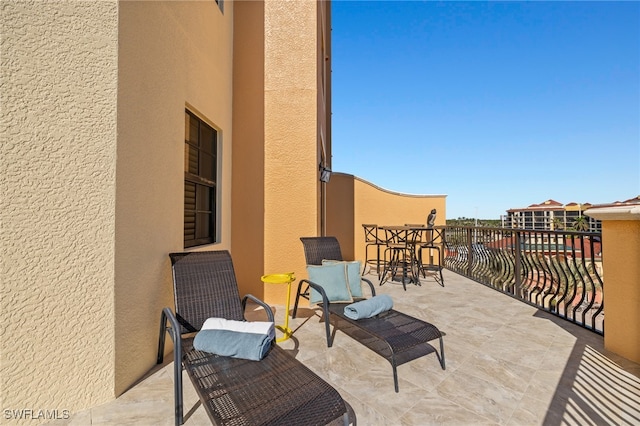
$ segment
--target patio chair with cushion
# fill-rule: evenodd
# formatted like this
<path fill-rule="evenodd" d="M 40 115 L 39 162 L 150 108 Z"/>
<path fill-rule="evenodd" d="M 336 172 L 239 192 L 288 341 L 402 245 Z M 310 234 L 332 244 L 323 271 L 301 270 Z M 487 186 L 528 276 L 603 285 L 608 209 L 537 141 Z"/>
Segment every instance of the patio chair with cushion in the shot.
<path fill-rule="evenodd" d="M 231 257 L 228 251 L 171 253 L 174 289 L 175 315 L 169 307 L 162 310 L 157 363 L 163 363 L 165 338 L 167 331 L 174 342 L 175 425 L 183 424 L 182 365 L 185 368 L 211 421 L 215 424 L 228 425 L 303 425 L 348 424 L 349 420 L 346 404 L 335 389 L 271 340 L 265 345 L 268 352 L 259 360 L 245 359 L 233 356 L 225 356 L 194 349 L 194 340 L 208 318 L 216 318 L 243 322 L 246 303 L 250 299 L 263 307 L 270 322 L 274 320 L 273 313 L 268 305 L 251 295 L 240 298 Z"/>
<path fill-rule="evenodd" d="M 322 309 L 325 322 L 325 329 L 328 348 L 332 346 L 333 340 L 330 324 L 334 324 L 334 331 L 339 330 L 367 347 L 390 362 L 393 370 L 395 392 L 399 392 L 397 366 L 435 352 L 443 371 L 445 367 L 443 336 L 436 326 L 393 309 L 385 309 L 371 317 L 354 319 L 349 309 L 365 299 L 360 287 L 362 281 L 366 283 L 372 296 L 369 300 L 373 301 L 376 297 L 374 285 L 367 279 L 355 276 L 349 270 L 353 262 L 344 262 L 344 271 L 341 275 L 338 267 L 334 264 L 343 260 L 339 243 L 335 237 L 302 237 L 310 279 L 302 279 L 299 284 L 292 317 L 296 317 L 299 301 L 301 297 L 319 305 Z M 433 347 L 429 342 L 439 338 L 440 351 Z M 340 284 L 340 276 L 346 276 L 346 284 Z M 330 267 L 325 270 L 317 269 L 324 264 Z M 340 285 L 347 286 L 347 290 L 341 289 Z M 359 270 L 359 265 L 355 266 L 352 270 Z"/>

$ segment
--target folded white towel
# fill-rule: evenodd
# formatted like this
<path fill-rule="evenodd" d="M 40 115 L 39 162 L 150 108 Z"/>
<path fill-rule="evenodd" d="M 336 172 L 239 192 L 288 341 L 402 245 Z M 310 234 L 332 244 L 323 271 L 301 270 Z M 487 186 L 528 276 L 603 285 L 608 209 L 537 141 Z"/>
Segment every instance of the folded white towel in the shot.
<path fill-rule="evenodd" d="M 224 330 L 248 333 L 261 334 L 268 335 L 271 339 L 275 339 L 275 328 L 273 322 L 255 321 L 243 321 L 229 320 L 222 318 L 214 318 L 208 318 L 204 323 L 201 330 Z"/>

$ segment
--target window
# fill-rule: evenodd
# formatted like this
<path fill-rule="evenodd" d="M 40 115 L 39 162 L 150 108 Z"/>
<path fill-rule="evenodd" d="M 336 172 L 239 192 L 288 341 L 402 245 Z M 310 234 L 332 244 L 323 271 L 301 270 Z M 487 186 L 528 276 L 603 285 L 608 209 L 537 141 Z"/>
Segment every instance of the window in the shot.
<path fill-rule="evenodd" d="M 215 242 L 216 232 L 216 193 L 217 171 L 217 131 L 189 111 L 185 111 L 185 171 L 184 194 L 184 247 L 191 247 Z"/>

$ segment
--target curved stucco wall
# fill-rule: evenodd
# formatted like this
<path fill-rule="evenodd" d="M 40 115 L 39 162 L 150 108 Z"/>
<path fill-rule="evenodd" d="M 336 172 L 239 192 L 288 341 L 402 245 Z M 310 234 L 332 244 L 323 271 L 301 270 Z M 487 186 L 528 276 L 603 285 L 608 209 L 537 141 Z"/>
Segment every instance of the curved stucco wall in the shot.
<path fill-rule="evenodd" d="M 118 6 L 116 1 L 87 2 L 69 1 L 2 1 L 2 125 L 0 193 L 2 256 L 0 274 L 2 278 L 0 310 L 0 396 L 3 420 L 10 422 L 5 411 L 22 409 L 72 411 L 106 401 L 113 397 L 114 323 L 114 258 L 117 72 L 117 40 Z"/>
<path fill-rule="evenodd" d="M 340 240 L 343 256 L 347 259 L 364 260 L 364 232 L 361 224 L 393 225 L 416 224 L 426 224 L 427 217 L 432 208 L 437 210 L 436 225 L 446 225 L 446 195 L 420 195 L 408 194 L 387 190 L 352 175 L 341 173 L 334 173 L 328 186 L 329 190 L 328 203 L 328 234 L 337 236 Z"/>

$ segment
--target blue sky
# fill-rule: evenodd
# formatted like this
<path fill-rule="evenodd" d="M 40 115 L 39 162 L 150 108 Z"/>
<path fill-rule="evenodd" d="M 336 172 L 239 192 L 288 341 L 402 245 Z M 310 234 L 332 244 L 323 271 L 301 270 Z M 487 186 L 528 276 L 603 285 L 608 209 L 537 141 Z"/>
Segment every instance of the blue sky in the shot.
<path fill-rule="evenodd" d="M 333 170 L 353 174 L 389 190 L 416 194 L 447 194 L 447 218 L 468 217 L 499 218 L 506 210 L 554 199 L 562 203 L 577 202 L 606 203 L 640 196 L 640 2 L 490 2 L 352 1 L 334 0 L 332 7 L 332 127 Z"/>

